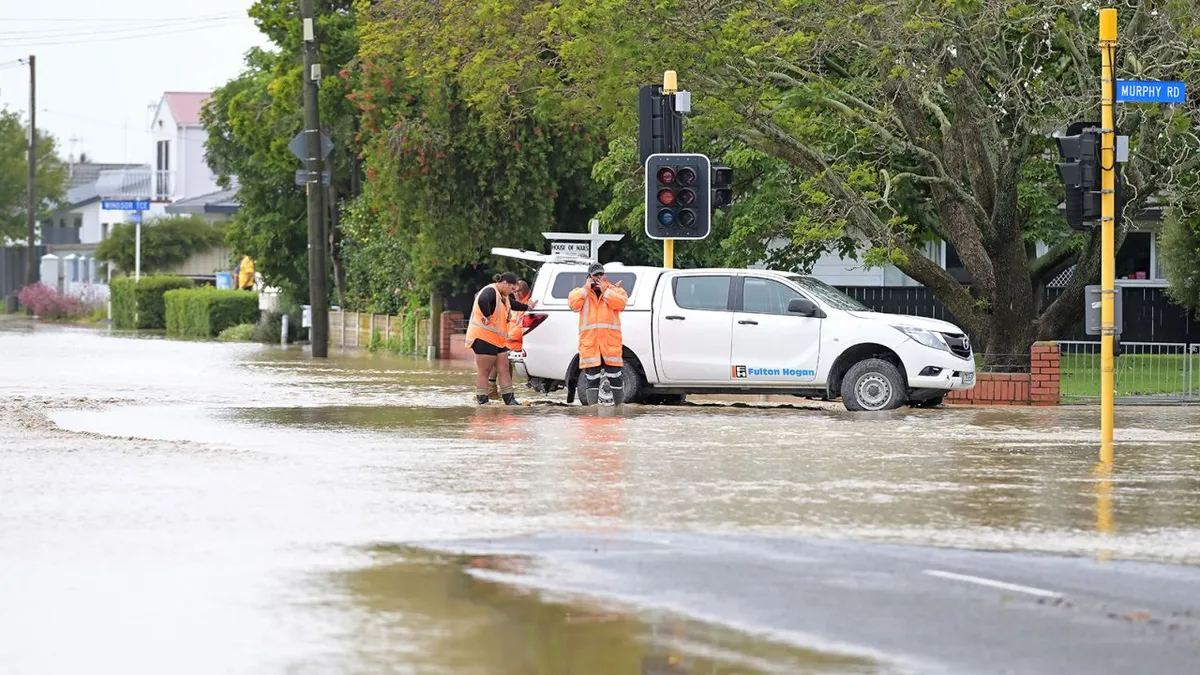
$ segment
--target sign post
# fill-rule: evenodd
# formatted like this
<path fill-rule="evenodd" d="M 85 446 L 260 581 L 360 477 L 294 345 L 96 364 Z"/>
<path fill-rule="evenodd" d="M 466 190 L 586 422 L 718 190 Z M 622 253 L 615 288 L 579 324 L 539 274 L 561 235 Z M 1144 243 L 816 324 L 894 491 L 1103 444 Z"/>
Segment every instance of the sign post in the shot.
<path fill-rule="evenodd" d="M 590 233 L 542 232 L 543 237 L 551 242 L 551 255 L 577 255 L 592 260 L 598 260 L 598 251 L 603 244 L 620 240 L 625 236 L 621 234 L 600 234 L 599 229 L 599 220 L 593 218 L 590 222 Z"/>
<path fill-rule="evenodd" d="M 146 199 L 122 199 L 118 200 L 101 200 L 101 210 L 109 210 L 132 211 L 135 225 L 135 281 L 140 281 L 141 245 L 141 234 L 142 212 L 150 210 L 150 201 Z"/>

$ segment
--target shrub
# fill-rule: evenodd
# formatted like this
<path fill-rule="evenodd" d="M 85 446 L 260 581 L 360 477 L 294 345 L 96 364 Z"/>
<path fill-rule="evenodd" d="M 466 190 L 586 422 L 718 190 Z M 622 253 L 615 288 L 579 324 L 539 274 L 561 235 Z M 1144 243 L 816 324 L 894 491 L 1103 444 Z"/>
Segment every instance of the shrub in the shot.
<path fill-rule="evenodd" d="M 201 216 L 189 215 L 185 216 L 161 216 L 148 218 L 142 225 L 141 266 L 143 273 L 169 269 L 184 262 L 192 255 L 208 251 L 221 244 L 224 238 L 224 225 L 207 223 Z M 95 253 L 96 259 L 111 262 L 122 270 L 131 271 L 135 268 L 135 239 L 136 225 L 132 223 L 115 224 L 108 236 L 97 247 Z"/>
<path fill-rule="evenodd" d="M 166 325 L 164 293 L 176 289 L 191 288 L 194 284 L 190 279 L 176 276 L 144 276 L 138 282 L 131 278 L 113 279 L 110 285 L 110 291 L 113 307 L 113 323 L 115 328 L 164 329 Z"/>
<path fill-rule="evenodd" d="M 24 287 L 18 292 L 18 302 L 35 315 L 43 319 L 52 319 L 75 318 L 86 315 L 91 309 L 86 307 L 76 298 L 62 294 L 56 290 L 42 283 L 38 282 Z"/>
<path fill-rule="evenodd" d="M 166 307 L 166 326 L 168 335 L 209 338 L 215 337 L 227 328 L 241 324 L 254 324 L 258 316 L 258 298 L 255 292 L 240 290 L 220 290 L 207 286 L 202 288 L 170 290 L 164 296 Z"/>
<path fill-rule="evenodd" d="M 218 341 L 229 342 L 247 342 L 253 339 L 255 331 L 255 324 L 244 323 L 224 329 L 217 336 Z"/>

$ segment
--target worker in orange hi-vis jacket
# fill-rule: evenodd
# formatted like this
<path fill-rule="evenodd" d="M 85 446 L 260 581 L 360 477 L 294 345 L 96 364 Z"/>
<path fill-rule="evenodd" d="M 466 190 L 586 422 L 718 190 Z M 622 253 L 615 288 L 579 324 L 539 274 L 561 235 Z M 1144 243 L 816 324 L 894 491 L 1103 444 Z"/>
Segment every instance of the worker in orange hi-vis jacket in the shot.
<path fill-rule="evenodd" d="M 572 310 L 579 313 L 579 368 L 584 372 L 585 382 L 582 404 L 595 406 L 599 400 L 599 388 L 603 377 L 607 375 L 612 392 L 614 405 L 621 405 L 624 399 L 622 372 L 623 364 L 620 314 L 627 302 L 627 292 L 618 284 L 612 284 L 607 280 L 603 266 L 597 262 L 589 267 L 587 279 L 582 287 L 574 289 L 569 295 L 568 304 Z"/>

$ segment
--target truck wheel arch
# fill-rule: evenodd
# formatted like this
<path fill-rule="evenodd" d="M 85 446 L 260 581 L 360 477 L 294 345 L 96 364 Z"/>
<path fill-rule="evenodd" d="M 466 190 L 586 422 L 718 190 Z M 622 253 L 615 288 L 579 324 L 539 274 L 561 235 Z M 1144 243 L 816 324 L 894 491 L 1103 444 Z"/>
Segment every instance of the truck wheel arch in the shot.
<path fill-rule="evenodd" d="M 907 378 L 906 370 L 902 361 L 896 352 L 885 346 L 875 343 L 860 343 L 845 350 L 838 356 L 829 372 L 826 385 L 827 394 L 829 398 L 835 398 L 840 396 L 842 381 L 845 375 L 854 364 L 866 359 L 876 358 L 891 362 L 900 372 L 902 378 Z"/>

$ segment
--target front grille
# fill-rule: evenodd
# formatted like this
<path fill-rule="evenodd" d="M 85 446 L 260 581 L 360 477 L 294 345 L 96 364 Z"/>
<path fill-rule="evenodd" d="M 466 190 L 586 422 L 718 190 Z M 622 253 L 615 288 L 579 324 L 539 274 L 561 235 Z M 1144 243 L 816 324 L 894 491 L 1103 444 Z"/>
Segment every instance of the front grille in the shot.
<path fill-rule="evenodd" d="M 969 337 L 963 334 L 958 334 L 942 333 L 943 337 L 949 347 L 951 352 L 957 356 L 964 359 L 970 358 L 972 354 Z"/>

